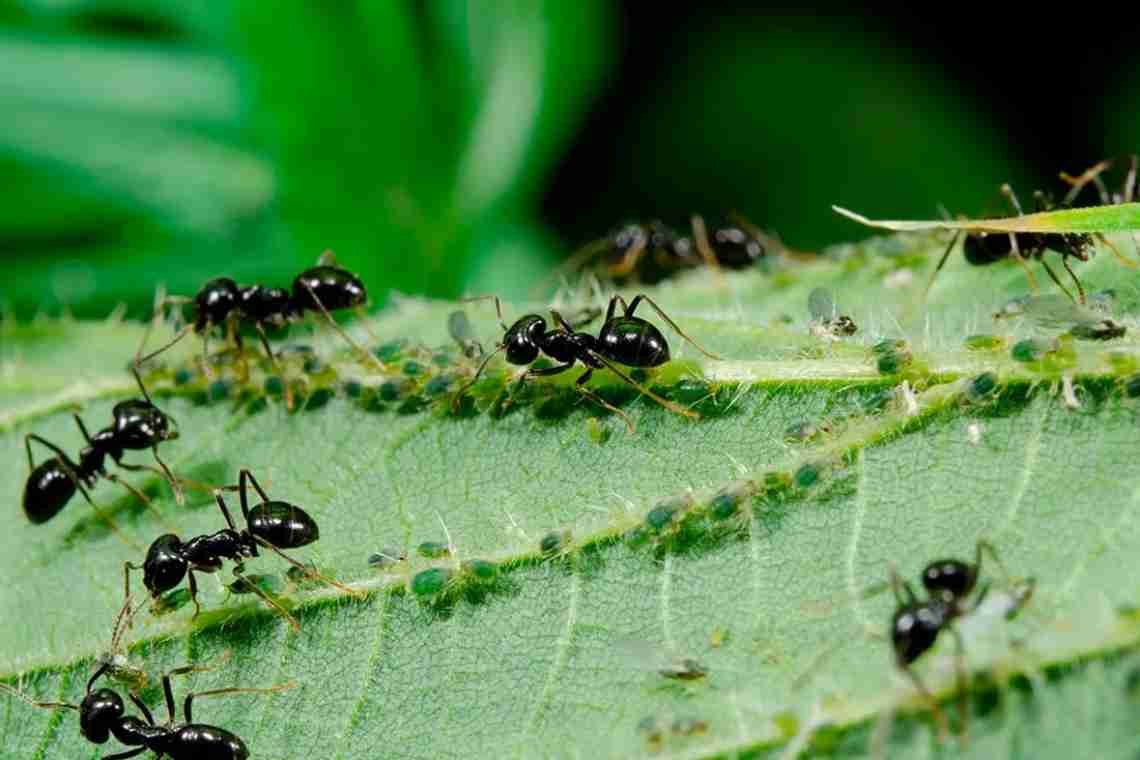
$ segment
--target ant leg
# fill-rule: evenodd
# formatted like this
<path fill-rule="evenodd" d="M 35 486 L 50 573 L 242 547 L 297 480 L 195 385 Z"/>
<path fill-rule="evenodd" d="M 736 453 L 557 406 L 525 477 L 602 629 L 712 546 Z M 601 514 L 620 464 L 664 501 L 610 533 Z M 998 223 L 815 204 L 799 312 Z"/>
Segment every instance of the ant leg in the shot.
<path fill-rule="evenodd" d="M 961 232 L 955 232 L 931 276 L 923 293 L 923 301 L 925 301 L 936 277 L 940 273 L 952 251 L 960 236 Z"/>
<path fill-rule="evenodd" d="M 595 403 L 609 410 L 619 416 L 625 423 L 631 435 L 636 432 L 635 426 L 631 419 L 621 410 L 615 406 L 611 405 L 595 393 L 586 388 L 585 384 L 590 378 L 594 370 L 589 367 L 577 380 L 575 384 L 577 391 Z"/>
<path fill-rule="evenodd" d="M 236 577 L 243 581 L 247 588 L 262 599 L 265 603 L 285 618 L 295 632 L 300 632 L 300 625 L 292 615 L 278 602 L 273 599 L 265 592 L 258 587 L 235 567 L 233 572 Z"/>
<path fill-rule="evenodd" d="M 1112 166 L 1111 159 L 1099 162 L 1075 177 L 1063 172 L 1059 175 L 1062 180 L 1069 184 L 1071 188 L 1064 198 L 1062 204 L 1067 206 L 1071 204 L 1089 182 L 1094 182 L 1098 189 L 1103 205 L 1109 205 L 1110 201 L 1107 191 L 1099 177 L 1101 173 Z"/>
<path fill-rule="evenodd" d="M 185 500 L 183 492 L 178 481 L 174 476 L 171 470 L 159 456 L 157 449 L 157 445 L 151 447 L 154 458 L 161 469 L 164 476 L 170 485 L 178 505 L 183 505 Z"/>
<path fill-rule="evenodd" d="M 1005 183 L 1001 186 L 1000 191 L 1010 204 L 1016 213 L 1017 216 L 1023 216 L 1024 214 L 1016 194 L 1009 183 Z"/>
<path fill-rule="evenodd" d="M 372 354 L 359 345 L 347 332 L 340 327 L 310 285 L 306 283 L 302 283 L 311 298 L 325 318 L 329 326 L 352 348 L 376 368 L 382 371 L 385 369 L 383 364 Z"/>
<path fill-rule="evenodd" d="M 1062 265 L 1069 274 L 1076 286 L 1078 294 L 1078 303 L 1082 304 L 1086 303 L 1086 295 L 1081 282 L 1071 267 L 1068 260 L 1069 256 L 1062 256 Z M 1044 264 L 1044 259 L 1041 260 Z"/>
<path fill-rule="evenodd" d="M 259 321 L 254 323 L 259 339 L 276 374 L 280 376 L 284 389 L 284 393 L 287 410 L 292 411 L 294 406 L 294 401 L 291 387 L 269 344 L 268 337 L 261 322 Z"/>
<path fill-rule="evenodd" d="M 136 355 L 133 365 L 138 366 L 148 361 L 172 347 L 184 338 L 193 328 L 193 324 L 188 324 L 176 333 L 175 337 L 158 349 L 140 358 Z"/>
<path fill-rule="evenodd" d="M 79 710 L 79 706 L 74 704 L 58 702 L 43 702 L 32 699 L 15 688 L 0 682 L 0 691 L 8 693 L 30 705 L 39 708 Z"/>
<path fill-rule="evenodd" d="M 154 718 L 148 707 L 143 703 L 133 691 L 128 691 L 128 697 L 142 713 L 148 724 L 154 726 L 155 722 Z"/>
<path fill-rule="evenodd" d="M 928 704 L 937 725 L 938 737 L 940 743 L 944 743 L 949 733 L 947 720 L 937 701 L 925 686 L 917 674 L 909 667 L 901 667 L 900 669 L 909 677 L 919 694 Z"/>
<path fill-rule="evenodd" d="M 1042 257 L 1040 261 L 1049 276 L 1068 298 L 1076 303 L 1084 303 L 1083 292 L 1083 288 L 1080 290 L 1081 294 L 1081 298 L 1078 302 L 1061 282 L 1053 269 L 1048 264 L 1046 260 Z M 1078 280 L 1078 288 L 1080 286 Z"/>
<path fill-rule="evenodd" d="M 282 550 L 265 540 L 259 537 L 254 537 L 258 544 L 267 549 L 277 554 L 291 564 L 306 573 L 306 575 L 338 589 L 357 598 L 363 598 L 364 593 L 348 587 L 332 579 L 325 577 L 317 572 L 311 567 L 302 563 L 286 554 Z"/>
<path fill-rule="evenodd" d="M 237 531 L 236 527 L 220 491 L 215 490 L 214 493 L 217 503 L 222 512 L 228 526 L 232 530 Z M 241 494 L 244 498 L 244 487 Z"/>
<path fill-rule="evenodd" d="M 636 242 L 625 252 L 620 260 L 613 266 L 608 269 L 607 274 L 613 278 L 625 276 L 632 272 L 635 267 L 648 248 L 648 241 L 647 237 L 643 232 L 638 238 Z"/>
<path fill-rule="evenodd" d="M 1102 233 L 1092 233 L 1093 237 L 1100 243 L 1109 248 L 1109 249 L 1121 264 L 1133 270 L 1138 266 L 1136 262 L 1124 256 L 1114 244 Z M 1136 242 L 1135 233 L 1132 233 L 1134 241 Z"/>
<path fill-rule="evenodd" d="M 967 673 L 965 665 L 964 643 L 960 632 L 954 627 L 950 625 L 950 630 L 955 642 L 955 651 L 954 655 L 956 686 L 958 693 L 958 705 L 960 720 L 959 743 L 964 746 L 968 730 L 969 708 Z"/>
<path fill-rule="evenodd" d="M 261 688 L 235 687 L 223 688 L 188 694 L 184 701 L 184 719 L 186 723 L 192 723 L 192 700 L 196 697 L 202 697 L 244 693 L 259 693 L 264 694 L 280 692 L 292 688 L 297 684 L 292 681 L 271 687 Z"/>
<path fill-rule="evenodd" d="M 245 486 L 247 479 L 252 485 L 264 503 L 269 501 L 268 497 L 250 470 L 244 468 L 240 471 L 239 478 L 239 487 L 241 495 L 241 503 L 244 518 L 248 521 L 248 511 Z"/>
<path fill-rule="evenodd" d="M 501 344 L 496 347 L 494 351 L 488 354 L 478 366 L 476 371 L 471 379 L 457 390 L 452 402 L 453 411 L 458 409 L 462 398 L 465 392 L 476 383 L 486 367 L 493 357 L 505 348 L 505 345 Z"/>
<path fill-rule="evenodd" d="M 698 251 L 706 266 L 715 271 L 719 271 L 719 263 L 712 249 L 707 233 L 707 229 L 703 219 L 701 216 L 695 214 L 691 216 L 690 224 L 693 234 L 694 244 Z"/>
<path fill-rule="evenodd" d="M 706 350 L 698 344 L 683 331 L 679 327 L 651 298 L 644 294 L 639 294 L 633 298 L 625 312 L 625 317 L 632 317 L 638 305 L 643 301 L 648 304 L 657 314 L 666 323 L 686 341 L 710 358 L 715 360 L 720 361 L 721 357 L 711 353 Z"/>
<path fill-rule="evenodd" d="M 139 501 L 165 526 L 170 527 L 163 518 L 161 514 L 154 506 L 152 501 L 141 491 L 124 479 L 119 477 L 114 473 L 107 473 L 104 477 L 109 481 L 121 486 Z"/>
<path fill-rule="evenodd" d="M 615 364 L 606 358 L 595 352 L 591 352 L 591 356 L 602 364 L 624 382 L 655 401 L 667 409 L 677 414 L 697 420 L 701 416 L 694 411 L 680 406 L 660 396 L 634 380 L 626 374 Z"/>
<path fill-rule="evenodd" d="M 489 300 L 493 300 L 495 305 L 497 316 L 500 324 L 504 331 L 510 330 L 503 320 L 500 298 L 496 295 L 492 294 L 485 295 L 465 297 L 458 300 L 463 303 Z"/>
<path fill-rule="evenodd" d="M 897 569 L 892 562 L 890 569 L 890 586 L 897 602 L 901 606 L 907 606 L 917 604 L 917 599 L 909 583 L 902 580 L 897 571 Z"/>
<path fill-rule="evenodd" d="M 200 604 L 197 596 L 198 592 L 198 588 L 195 576 L 193 570 L 188 570 L 188 585 L 195 610 L 192 620 L 197 618 L 200 614 L 201 610 Z"/>

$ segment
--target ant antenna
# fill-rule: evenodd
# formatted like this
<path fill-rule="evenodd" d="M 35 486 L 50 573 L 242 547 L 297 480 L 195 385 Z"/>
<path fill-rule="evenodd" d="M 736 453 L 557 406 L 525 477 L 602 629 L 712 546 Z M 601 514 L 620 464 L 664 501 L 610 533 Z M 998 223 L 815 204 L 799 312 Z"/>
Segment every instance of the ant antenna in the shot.
<path fill-rule="evenodd" d="M 458 410 L 465 392 L 475 384 L 492 358 L 505 349 L 505 344 L 499 344 L 492 352 L 488 353 L 479 365 L 473 377 L 466 383 L 457 390 L 452 402 L 453 411 Z"/>
<path fill-rule="evenodd" d="M 925 289 L 924 288 L 922 299 L 925 301 L 936 277 L 944 266 L 962 232 L 955 232 L 929 279 Z"/>
<path fill-rule="evenodd" d="M 57 702 L 42 702 L 32 699 L 17 689 L 5 683 L 0 683 L 0 690 L 8 693 L 20 699 L 29 705 L 40 708 L 61 709 L 70 709 L 78 712 L 79 708 L 76 704 Z"/>

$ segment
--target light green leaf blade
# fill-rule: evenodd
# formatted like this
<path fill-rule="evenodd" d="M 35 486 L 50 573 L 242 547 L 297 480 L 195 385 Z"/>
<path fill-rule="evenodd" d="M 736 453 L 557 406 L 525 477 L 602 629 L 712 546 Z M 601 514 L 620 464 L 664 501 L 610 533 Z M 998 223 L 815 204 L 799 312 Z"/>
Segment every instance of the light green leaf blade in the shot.
<path fill-rule="evenodd" d="M 1103 254 L 1081 272 L 1090 290 L 1117 288 L 1113 317 L 1130 330 L 1112 343 L 1068 342 L 1037 363 L 1018 362 L 1009 350 L 1016 340 L 1042 336 L 1042 326 L 990 316 L 1025 285 L 1017 269 L 949 266 L 925 310 L 916 301 L 940 243 L 915 236 L 834 249 L 826 260 L 769 274 L 697 275 L 650 292 L 700 342 L 728 359 L 718 366 L 670 336 L 678 362 L 662 369 L 653 386 L 682 399 L 716 392 L 700 421 L 683 420 L 601 376 L 596 386 L 637 422 L 636 436 L 591 406 L 559 404 L 573 377 L 538 384 L 539 402 L 521 401 L 506 414 L 452 415 L 444 399 L 419 409 L 353 399 L 383 381 L 349 360 L 332 335 L 310 341 L 333 368 L 308 377 L 338 394 L 322 406 L 290 414 L 276 401 L 206 400 L 197 381 L 174 387 L 162 372 L 150 381 L 183 435 L 161 449 L 179 476 L 227 483 L 248 466 L 274 496 L 306 507 L 321 524 L 321 540 L 293 553 L 369 594 L 363 601 L 326 589 L 287 592 L 302 629 L 294 634 L 281 618 L 220 590 L 229 575 L 201 576 L 206 613 L 192 625 L 189 609 L 136 621 L 131 659 L 151 671 L 232 654 L 214 670 L 183 679 L 177 690 L 298 683 L 278 696 L 202 701 L 194 718 L 237 731 L 258 757 L 630 757 L 706 757 L 796 750 L 871 756 L 878 740 L 899 757 L 933 748 L 935 732 L 881 637 L 894 605 L 889 594 L 862 595 L 886 578 L 891 561 L 910 579 L 937 556 L 969 556 L 978 536 L 991 537 L 1012 574 L 1037 578 L 1037 594 L 1016 622 L 1000 619 L 1004 585 L 996 573 L 990 603 L 961 625 L 976 691 L 970 743 L 943 752 L 978 757 L 1013 755 L 1017 746 L 1039 747 L 1039 756 L 1116 755 L 1135 743 L 1130 686 L 1140 628 L 1132 570 L 1140 539 L 1133 528 L 1140 495 L 1135 438 L 1137 408 L 1123 381 L 1137 370 L 1136 292 L 1129 273 Z M 0 407 L 0 471 L 10 509 L 9 528 L 0 539 L 4 622 L 0 672 L 25 677 L 24 689 L 44 697 L 77 699 L 122 598 L 121 566 L 169 525 L 185 537 L 221 527 L 210 495 L 192 490 L 179 508 L 159 480 L 144 481 L 162 520 L 102 482 L 92 493 L 113 515 L 125 541 L 110 533 L 79 497 L 46 526 L 28 526 L 17 509 L 27 469 L 22 436 L 32 431 L 76 452 L 82 440 L 56 395 L 68 390 L 90 425 L 106 425 L 113 402 L 133 393 L 121 367 L 137 345 L 138 328 L 128 325 L 4 324 L 1 377 L 13 378 Z M 52 715 L 11 699 L 0 702 L 0 745 L 7 755 L 95 756 L 68 714 Z M 405 301 L 367 325 L 376 335 L 446 347 L 446 303 Z M 407 589 L 416 572 L 478 558 L 500 563 L 495 584 L 460 583 L 453 598 L 422 599 Z M 809 333 L 808 294 L 826 286 L 863 332 L 836 343 Z M 704 681 L 672 682 L 629 653 L 631 640 L 662 659 L 692 655 L 710 669 Z M 389 372 L 421 383 L 471 367 L 407 349 Z M 948 637 L 919 663 L 923 680 L 948 700 L 954 686 L 953 645 Z M 909 338 L 911 362 L 883 375 L 870 346 L 883 338 Z M 750 494 L 751 517 L 715 520 L 717 493 Z M 680 493 L 690 524 L 673 542 L 659 517 Z M 486 346 L 498 337 L 490 306 L 466 306 Z M 405 551 L 408 566 L 377 571 L 367 557 L 388 546 Z M 451 540 L 456 557 L 431 561 L 413 554 L 419 542 Z M 556 530 L 571 530 L 566 550 L 544 557 L 539 540 Z M 250 563 L 249 572 L 282 574 L 285 564 L 270 554 Z M 637 729 L 647 716 L 667 727 L 658 748 Z M 706 721 L 704 734 L 684 736 L 670 730 L 675 719 Z M 999 384 L 992 397 L 970 380 L 988 370 Z M 805 419 L 823 428 L 806 441 L 790 430 Z M 964 339 L 983 332 L 999 336 L 992 349 Z M 648 527 L 653 535 L 639 543 L 629 532 Z M 1077 407 L 1066 406 L 1066 375 Z"/>

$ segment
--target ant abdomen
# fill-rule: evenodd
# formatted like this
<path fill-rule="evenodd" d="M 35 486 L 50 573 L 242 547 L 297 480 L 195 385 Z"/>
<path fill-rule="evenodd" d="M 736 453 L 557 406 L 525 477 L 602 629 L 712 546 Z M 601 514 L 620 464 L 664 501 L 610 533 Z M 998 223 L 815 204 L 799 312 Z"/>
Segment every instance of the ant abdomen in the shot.
<path fill-rule="evenodd" d="M 655 367 L 670 361 L 670 353 L 667 341 L 661 332 L 652 324 L 639 318 L 623 317 L 616 317 L 604 325 L 597 339 L 597 350 L 608 358 L 619 363 L 636 367 Z"/>
<path fill-rule="evenodd" d="M 975 266 L 985 266 L 1007 258 L 1011 252 L 1011 244 L 1008 234 L 986 234 L 967 234 L 963 244 L 964 257 L 969 264 Z"/>
<path fill-rule="evenodd" d="M 248 519 L 249 530 L 251 534 L 266 541 L 279 548 L 300 548 L 319 539 L 319 527 L 310 515 L 300 508 L 283 501 L 266 501 L 249 510 Z"/>
<path fill-rule="evenodd" d="M 294 279 L 292 287 L 292 298 L 294 309 L 320 311 L 322 306 L 330 311 L 352 308 L 365 304 L 367 297 L 366 289 L 360 279 L 344 269 L 326 264 L 313 267 L 302 272 Z"/>
<path fill-rule="evenodd" d="M 48 521 L 62 509 L 74 495 L 77 487 L 74 477 L 57 457 L 43 461 L 33 469 L 27 480 L 23 500 L 23 508 L 29 521 L 35 524 L 40 524 Z"/>
<path fill-rule="evenodd" d="M 949 608 L 940 601 L 935 600 L 924 603 L 917 603 L 904 606 L 898 609 L 893 618 L 891 627 L 892 645 L 899 665 L 905 668 L 933 646 L 939 634 L 948 621 Z"/>

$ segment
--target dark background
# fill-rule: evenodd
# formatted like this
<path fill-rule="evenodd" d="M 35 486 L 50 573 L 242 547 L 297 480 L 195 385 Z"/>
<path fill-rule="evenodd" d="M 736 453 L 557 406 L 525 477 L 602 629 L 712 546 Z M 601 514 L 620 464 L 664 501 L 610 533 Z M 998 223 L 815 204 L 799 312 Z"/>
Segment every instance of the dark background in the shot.
<path fill-rule="evenodd" d="M 176 0 L 0 0 L 0 261 L 0 310 L 21 319 L 41 311 L 98 316 L 125 302 L 134 315 L 146 314 L 157 283 L 188 295 L 212 275 L 283 285 L 327 247 L 365 280 L 377 304 L 395 290 L 443 297 L 493 290 L 517 296 L 577 246 L 629 218 L 659 217 L 682 226 L 690 214 L 737 210 L 802 249 L 868 235 L 829 210 L 834 202 L 877 216 L 929 218 L 941 203 L 957 214 L 1003 213 L 997 185 L 1010 180 L 1027 200 L 1033 188 L 1058 189 L 1056 175 L 1140 148 L 1140 79 L 1136 12 L 1089 8 L 966 6 L 782 9 L 718 1 L 665 11 L 662 4 L 592 0 L 460 2 L 387 0 L 187 3 Z"/>

